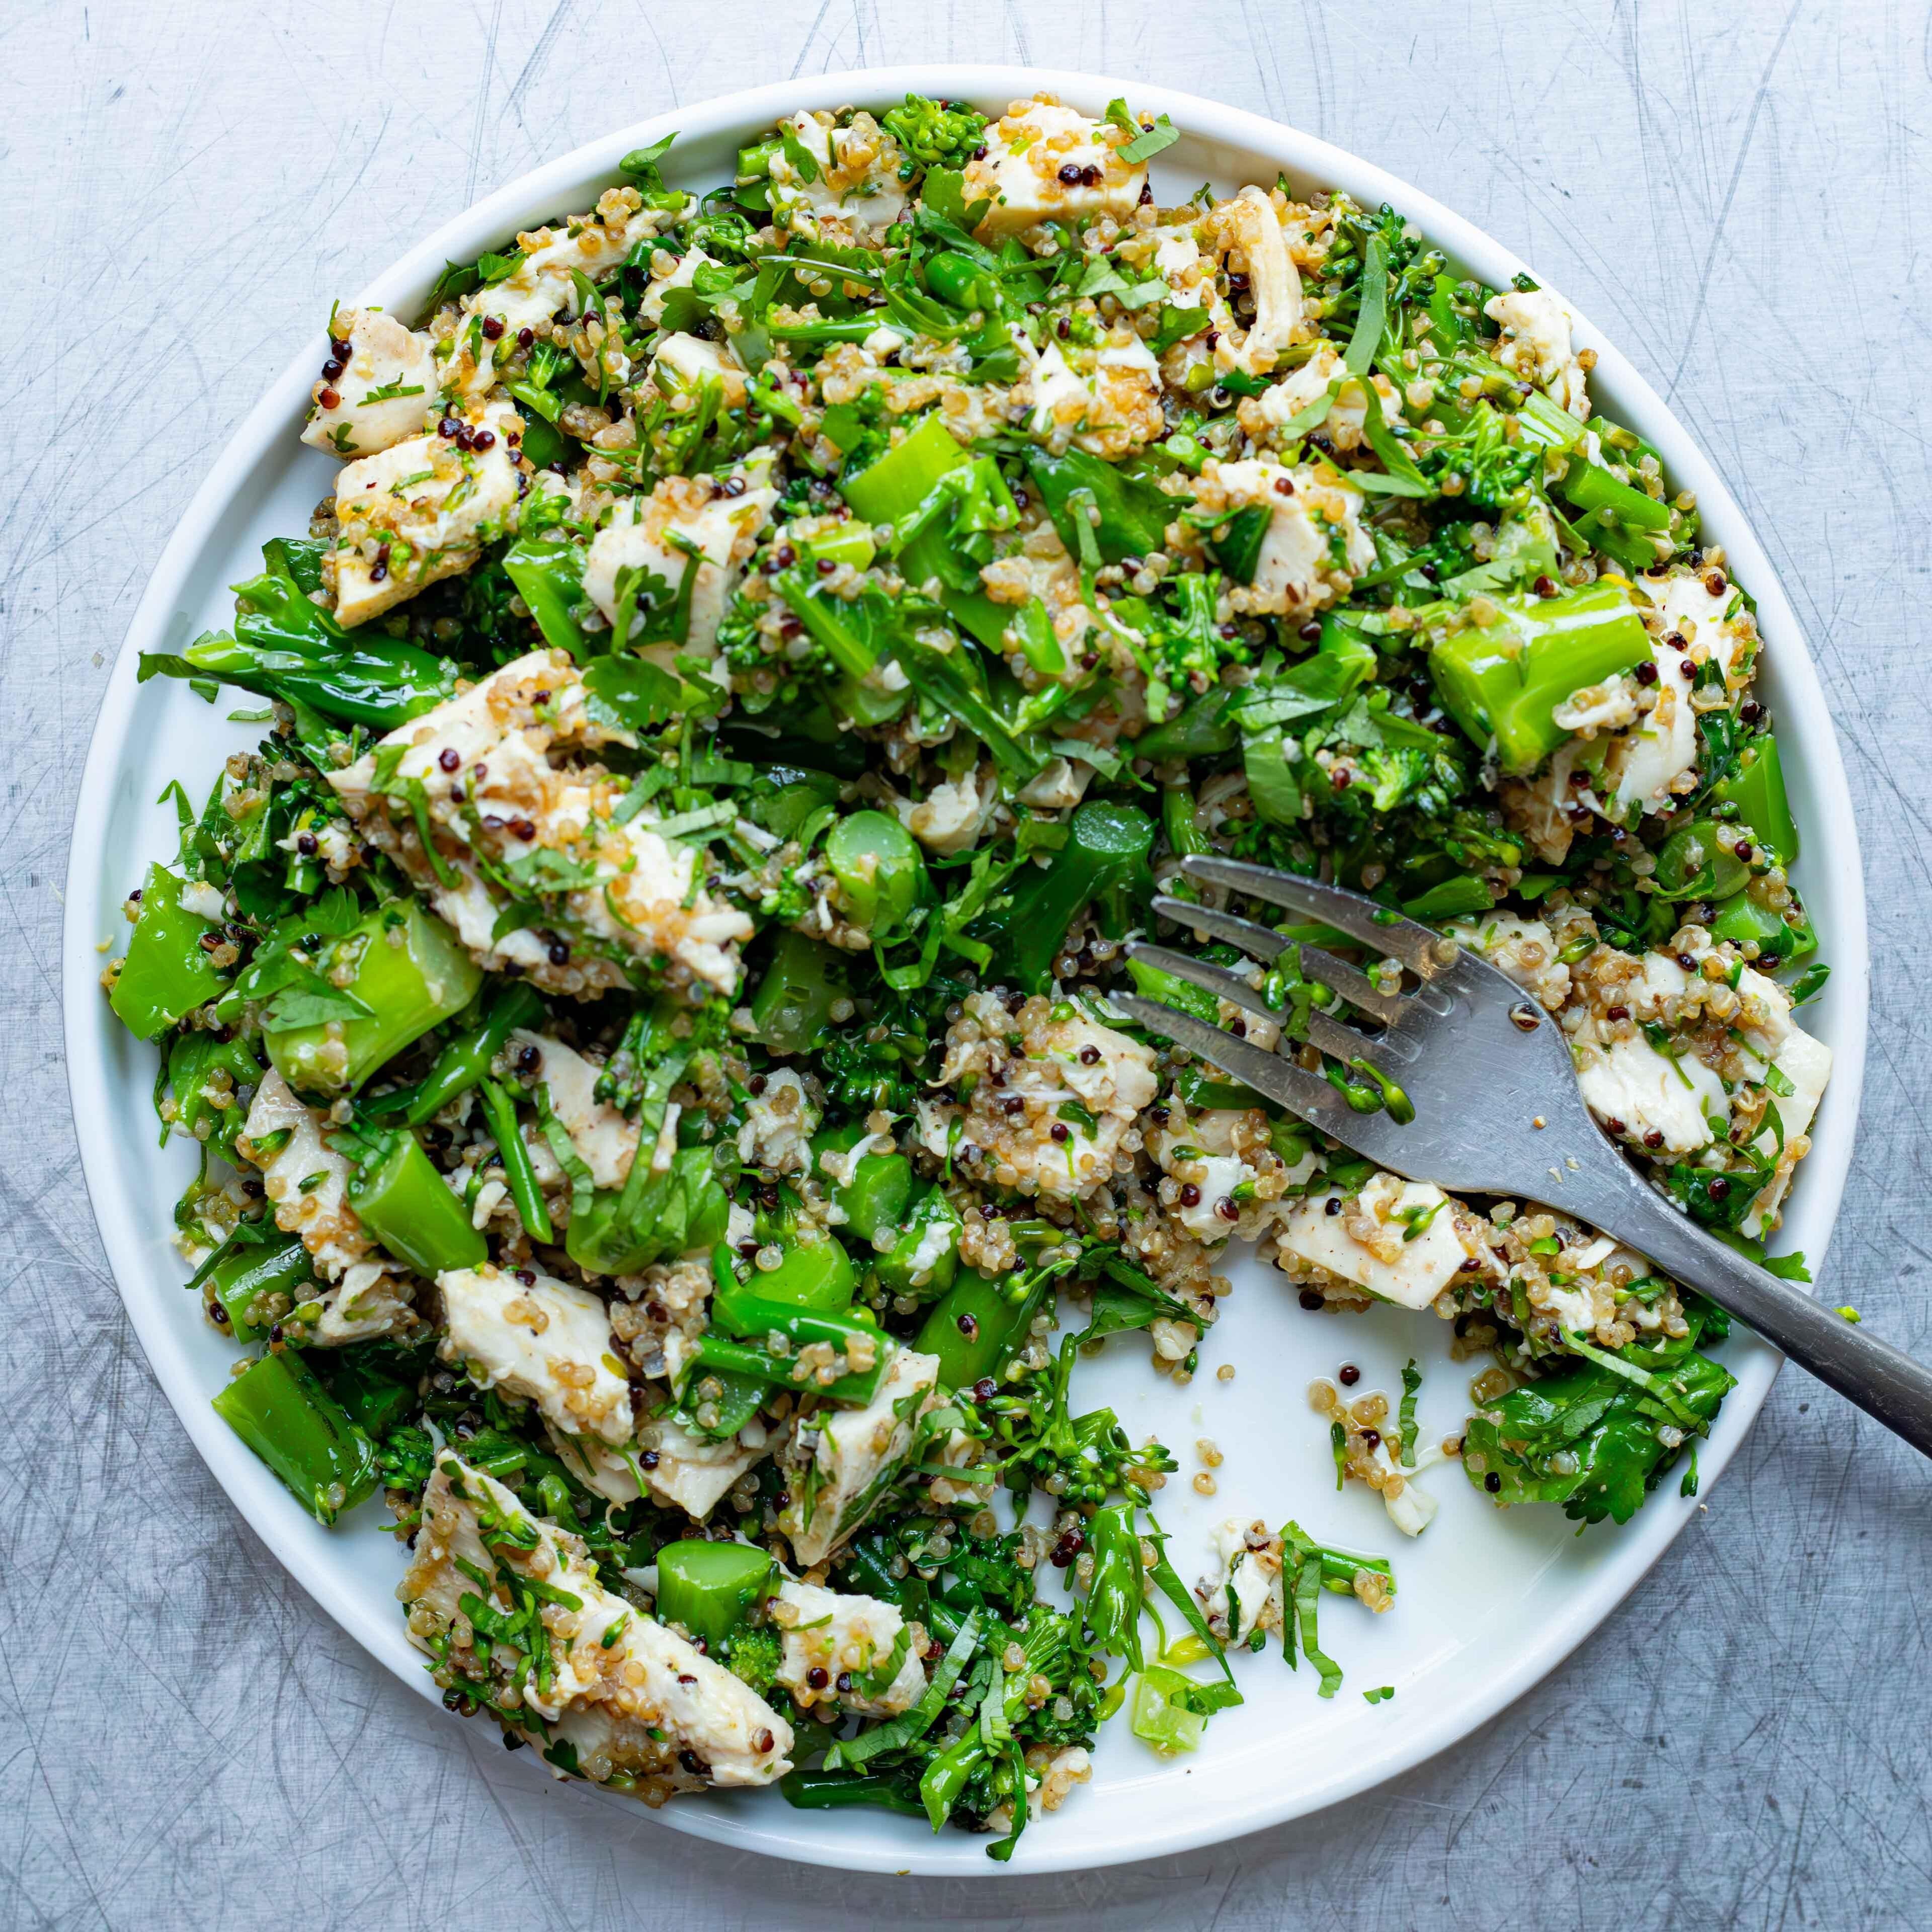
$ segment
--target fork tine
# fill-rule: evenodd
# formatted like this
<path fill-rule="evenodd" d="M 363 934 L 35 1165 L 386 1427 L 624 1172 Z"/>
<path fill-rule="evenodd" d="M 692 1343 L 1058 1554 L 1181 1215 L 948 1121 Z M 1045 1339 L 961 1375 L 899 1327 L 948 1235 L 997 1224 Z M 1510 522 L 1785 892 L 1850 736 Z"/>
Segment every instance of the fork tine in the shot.
<path fill-rule="evenodd" d="M 1223 940 L 1266 962 L 1274 960 L 1294 944 L 1278 932 L 1228 913 L 1159 894 L 1152 901 L 1152 909 L 1157 916 Z M 1402 995 L 1385 993 L 1360 970 L 1312 944 L 1301 944 L 1300 964 L 1305 976 L 1330 988 L 1357 1008 L 1386 1024 L 1394 1024 L 1402 1014 Z"/>
<path fill-rule="evenodd" d="M 1366 1036 L 1317 1009 L 1310 1011 L 1306 1034 L 1309 1042 L 1346 1064 L 1360 1058 L 1394 1078 L 1400 1065 L 1414 1055 L 1414 1045 L 1392 1035 L 1387 1040 Z"/>
<path fill-rule="evenodd" d="M 1232 944 L 1264 962 L 1278 957 L 1292 942 L 1269 928 L 1218 909 L 1159 894 L 1150 902 L 1154 914 L 1180 926 L 1208 934 Z"/>
<path fill-rule="evenodd" d="M 1330 1132 L 1336 1132 L 1328 1117 L 1331 1112 L 1350 1112 L 1328 1082 L 1308 1072 L 1277 1054 L 1259 1048 L 1181 1010 L 1132 994 L 1111 994 L 1110 1004 L 1127 1012 L 1149 1029 L 1183 1046 Z"/>
<path fill-rule="evenodd" d="M 1245 1010 L 1279 1026 L 1282 1016 L 1244 976 L 1234 970 L 1199 960 L 1154 944 L 1136 940 L 1128 944 L 1128 955 L 1242 1007 Z"/>
<path fill-rule="evenodd" d="M 1368 947 L 1396 958 L 1425 980 L 1448 963 L 1438 956 L 1438 937 L 1428 928 L 1358 893 L 1283 872 L 1212 855 L 1190 855 L 1182 860 L 1183 870 L 1192 877 L 1298 913 L 1333 926 Z"/>
<path fill-rule="evenodd" d="M 1320 947 L 1304 943 L 1300 952 L 1301 970 L 1306 977 L 1327 987 L 1358 1009 L 1390 1025 L 1403 1016 L 1406 996 L 1384 993 L 1360 970 Z"/>

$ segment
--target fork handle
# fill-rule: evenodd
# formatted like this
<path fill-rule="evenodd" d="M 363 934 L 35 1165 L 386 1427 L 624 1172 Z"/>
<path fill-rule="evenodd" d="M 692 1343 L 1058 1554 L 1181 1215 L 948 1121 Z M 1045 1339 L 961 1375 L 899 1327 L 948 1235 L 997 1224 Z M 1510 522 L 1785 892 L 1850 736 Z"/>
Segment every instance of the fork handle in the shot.
<path fill-rule="evenodd" d="M 1793 1286 L 1753 1264 L 1678 1211 L 1619 1160 L 1622 1180 L 1605 1172 L 1582 1192 L 1603 1196 L 1594 1204 L 1580 1203 L 1566 1190 L 1564 1204 L 1646 1256 L 1672 1276 L 1694 1287 L 1807 1370 L 1928 1456 L 1932 1456 L 1932 1369 L 1844 1319 Z"/>

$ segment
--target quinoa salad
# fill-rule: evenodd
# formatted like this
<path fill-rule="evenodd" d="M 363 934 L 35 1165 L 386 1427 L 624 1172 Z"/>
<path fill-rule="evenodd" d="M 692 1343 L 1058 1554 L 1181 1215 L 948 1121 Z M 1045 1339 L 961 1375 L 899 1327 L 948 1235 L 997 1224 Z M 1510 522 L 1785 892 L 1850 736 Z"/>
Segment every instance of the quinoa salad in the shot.
<path fill-rule="evenodd" d="M 1335 880 L 1474 947 L 1559 1020 L 1595 1118 L 1681 1210 L 1789 1278 L 1803 1258 L 1766 1255 L 1832 1064 L 1797 1016 L 1826 975 L 1790 869 L 1798 856 L 1750 598 L 1642 438 L 1600 413 L 1565 307 L 1526 274 L 1502 289 L 1466 279 L 1400 211 L 1265 181 L 1163 205 L 1148 171 L 1179 130 L 1117 100 L 1096 119 L 1042 95 L 994 114 L 914 96 L 891 106 L 794 114 L 701 195 L 665 184 L 668 140 L 631 154 L 598 200 L 445 272 L 416 316 L 338 305 L 303 436 L 329 493 L 236 591 L 232 628 L 140 663 L 259 727 L 260 746 L 172 785 L 180 850 L 129 884 L 129 939 L 102 980 L 118 1018 L 154 1047 L 160 1133 L 200 1148 L 176 1230 L 201 1315 L 241 1351 L 214 1408 L 321 1523 L 395 1539 L 398 1610 L 449 1708 L 647 1806 L 710 1787 L 764 1787 L 800 1808 L 870 1805 L 984 1834 L 995 1859 L 1086 1784 L 1102 1725 L 1180 1760 L 1256 1672 L 1294 1670 L 1315 1698 L 1342 1684 L 1318 1620 L 1397 1614 L 1401 1549 L 1431 1529 L 1444 1486 L 1621 1525 L 1666 1478 L 1686 1493 L 1726 1390 L 1722 1315 L 1625 1246 L 1535 1202 L 1459 1197 L 1385 1173 L 1126 1016 L 1118 993 L 1161 998 L 1323 1075 L 1365 1114 L 1403 1096 L 1306 1042 L 1326 948 L 1398 991 L 1401 970 L 1330 930 L 1235 900 L 1291 944 L 1255 980 L 1276 1018 L 1261 1020 L 1127 956 L 1136 935 L 1250 964 L 1150 909 L 1154 893 L 1226 908 L 1180 861 L 1214 852 Z M 1160 1515 L 1177 1455 L 1080 1399 L 1083 1357 L 1136 1348 L 1175 1386 L 1234 1370 L 1221 1327 L 1232 1244 L 1252 1244 L 1246 1293 L 1294 1297 L 1311 1322 L 1394 1306 L 1442 1318 L 1440 1358 L 1378 1392 L 1350 1367 L 1307 1390 L 1333 1452 L 1281 1467 L 1280 1519 L 1220 1524 L 1204 1575 L 1180 1574 Z M 1383 1550 L 1331 1547 L 1297 1522 L 1351 1483 L 1381 1498 Z"/>

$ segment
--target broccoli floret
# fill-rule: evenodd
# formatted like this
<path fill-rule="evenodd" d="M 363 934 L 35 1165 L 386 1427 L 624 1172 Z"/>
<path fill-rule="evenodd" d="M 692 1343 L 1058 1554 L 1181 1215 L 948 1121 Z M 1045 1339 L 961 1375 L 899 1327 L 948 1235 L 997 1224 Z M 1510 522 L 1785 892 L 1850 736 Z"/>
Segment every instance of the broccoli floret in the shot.
<path fill-rule="evenodd" d="M 782 1659 L 782 1646 L 778 1634 L 767 1625 L 742 1628 L 729 1639 L 728 1648 L 722 1660 L 731 1672 L 760 1696 L 767 1696 L 775 1686 Z"/>
<path fill-rule="evenodd" d="M 1166 604 L 1158 607 L 1148 632 L 1148 646 L 1165 671 L 1168 682 L 1177 688 L 1188 682 L 1203 689 L 1215 683 L 1224 664 L 1252 662 L 1256 650 L 1238 632 L 1232 637 L 1225 635 L 1215 616 L 1222 582 L 1220 572 L 1186 572 L 1171 579 L 1163 588 Z"/>
<path fill-rule="evenodd" d="M 928 166 L 961 170 L 982 142 L 986 118 L 965 104 L 940 102 L 910 93 L 902 106 L 890 110 L 882 117 L 882 126 L 899 144 L 908 157 L 900 169 L 901 178 L 910 182 Z"/>
<path fill-rule="evenodd" d="M 434 1468 L 434 1444 L 428 1431 L 414 1424 L 404 1424 L 391 1430 L 376 1450 L 376 1461 L 385 1488 L 415 1493 L 425 1487 Z"/>

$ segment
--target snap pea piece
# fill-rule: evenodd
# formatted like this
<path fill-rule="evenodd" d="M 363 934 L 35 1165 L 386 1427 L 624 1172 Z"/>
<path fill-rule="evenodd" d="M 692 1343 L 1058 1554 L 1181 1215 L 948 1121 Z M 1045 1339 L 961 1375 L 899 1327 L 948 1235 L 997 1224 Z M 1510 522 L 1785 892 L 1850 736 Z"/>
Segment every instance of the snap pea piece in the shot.
<path fill-rule="evenodd" d="M 353 968 L 346 988 L 373 1010 L 345 1021 L 263 1030 L 270 1059 L 291 1086 L 300 1092 L 324 1095 L 352 1094 L 401 1049 L 470 1004 L 482 982 L 482 970 L 443 922 L 412 900 L 403 909 L 392 904 L 376 908 L 347 933 L 327 943 L 316 964 L 325 978 L 346 963 Z M 340 1038 L 331 1037 L 329 1026 L 340 1024 Z"/>
<path fill-rule="evenodd" d="M 113 1012 L 139 1038 L 151 1040 L 191 1011 L 216 997 L 228 982 L 208 962 L 208 952 L 200 942 L 214 929 L 213 923 L 181 908 L 182 880 L 164 867 L 157 864 L 150 867 L 142 890 L 140 916 L 110 999 Z"/>
<path fill-rule="evenodd" d="M 1713 796 L 1738 806 L 1736 822 L 1747 827 L 1776 862 L 1789 867 L 1799 856 L 1799 833 L 1789 803 L 1777 740 L 1768 734 L 1746 746 L 1740 754 L 1738 769 L 1713 788 Z"/>
<path fill-rule="evenodd" d="M 1564 495 L 1574 506 L 1584 512 L 1610 511 L 1619 524 L 1640 530 L 1666 530 L 1670 524 L 1670 506 L 1666 502 L 1651 498 L 1642 491 L 1618 480 L 1606 468 L 1581 460 L 1573 464 L 1562 486 Z"/>
<path fill-rule="evenodd" d="M 832 1183 L 832 1198 L 845 1216 L 844 1224 L 860 1240 L 870 1245 L 881 1234 L 902 1224 L 911 1194 L 913 1176 L 910 1160 L 896 1152 L 869 1153 L 850 1162 L 849 1150 L 867 1136 L 862 1124 L 854 1123 L 814 1136 L 811 1144 L 821 1175 Z M 849 1178 L 841 1182 L 836 1176 L 846 1172 Z"/>
<path fill-rule="evenodd" d="M 928 886 L 924 860 L 916 839 L 896 818 L 880 811 L 862 810 L 842 818 L 827 836 L 824 849 L 826 860 L 839 886 L 853 923 L 881 937 L 898 929 Z"/>
<path fill-rule="evenodd" d="M 711 1309 L 713 1329 L 734 1339 L 761 1340 L 774 1332 L 782 1335 L 793 1351 L 823 1342 L 842 1354 L 867 1346 L 881 1355 L 890 1348 L 890 1339 L 868 1322 L 820 1306 L 766 1294 L 764 1285 L 772 1277 L 758 1274 L 752 1282 L 719 1289 L 714 1295 Z M 814 1253 L 832 1244 L 823 1244 L 794 1252 Z"/>
<path fill-rule="evenodd" d="M 268 1324 L 256 1318 L 255 1311 L 262 1297 L 279 1292 L 288 1294 L 292 1302 L 302 1300 L 301 1288 L 314 1279 L 310 1256 L 302 1241 L 289 1235 L 273 1241 L 230 1248 L 214 1258 L 209 1268 L 194 1282 L 216 1297 L 228 1316 L 227 1329 L 236 1340 L 248 1343 L 258 1339 Z"/>
<path fill-rule="evenodd" d="M 1129 922 L 1117 899 L 1130 899 L 1152 885 L 1146 860 L 1155 834 L 1152 821 L 1136 808 L 1089 800 L 1078 808 L 1070 822 L 1068 840 L 1045 868 L 1031 867 L 1013 890 L 1009 908 L 975 925 L 973 935 L 992 944 L 1012 982 L 1030 992 L 1043 992 L 1052 977 L 1052 964 L 1074 917 L 1090 902 L 1101 901 L 1108 910 L 1102 926 L 1118 937 Z"/>
<path fill-rule="evenodd" d="M 965 310 L 980 309 L 992 310 L 998 308 L 997 289 L 983 291 L 980 285 L 986 272 L 980 265 L 962 253 L 946 252 L 928 257 L 923 266 L 927 284 L 932 294 L 950 306 Z M 984 298 L 989 292 L 993 299 Z"/>
<path fill-rule="evenodd" d="M 338 1357 L 333 1366 L 328 1389 L 354 1426 L 376 1442 L 416 1411 L 421 1399 L 416 1386 L 382 1372 L 357 1358 L 359 1352 L 352 1350 Z"/>
<path fill-rule="evenodd" d="M 951 1287 L 957 1269 L 958 1238 L 964 1224 L 944 1190 L 935 1186 L 929 1189 L 912 1207 L 892 1246 L 874 1256 L 873 1266 L 880 1282 L 895 1293 L 934 1298 Z M 944 1228 L 944 1247 L 936 1259 L 928 1259 L 928 1237 L 934 1228 Z M 928 1279 L 920 1284 L 914 1281 L 915 1274 L 927 1274 Z"/>
<path fill-rule="evenodd" d="M 212 1407 L 318 1521 L 326 1526 L 372 1494 L 378 1478 L 373 1448 L 296 1352 L 285 1348 L 259 1359 L 212 1399 Z"/>
<path fill-rule="evenodd" d="M 831 1008 L 836 1001 L 850 998 L 850 967 L 844 954 L 789 929 L 779 939 L 767 970 L 750 1004 L 755 1036 L 775 1053 L 795 1054 L 820 1043 L 831 1024 Z"/>
<path fill-rule="evenodd" d="M 915 430 L 865 470 L 842 484 L 842 491 L 854 512 L 870 524 L 897 526 L 926 506 L 944 478 L 975 461 L 949 432 L 936 412 L 925 417 Z M 1010 608 L 996 604 L 979 590 L 946 581 L 952 556 L 946 514 L 943 512 L 904 544 L 898 557 L 901 572 L 909 583 L 922 584 L 937 576 L 943 583 L 942 602 L 951 616 L 980 641 L 997 650 L 1013 615 Z"/>
<path fill-rule="evenodd" d="M 998 1372 L 1029 1323 L 1040 1296 L 1037 1290 L 1012 1301 L 1004 1288 L 974 1274 L 958 1278 L 927 1316 L 914 1346 L 919 1352 L 939 1357 L 938 1381 L 946 1388 L 961 1390 Z"/>
<path fill-rule="evenodd" d="M 1660 897 L 1675 899 L 1691 896 L 1714 900 L 1728 899 L 1748 884 L 1750 867 L 1719 840 L 1719 827 L 1714 820 L 1701 818 L 1672 833 L 1659 850 L 1654 876 Z"/>
<path fill-rule="evenodd" d="M 422 1275 L 431 1279 L 447 1270 L 478 1268 L 488 1257 L 487 1243 L 472 1225 L 461 1199 L 448 1189 L 412 1133 L 399 1130 L 376 1144 L 374 1156 L 352 1174 L 346 1189 L 349 1201 L 364 1225 L 392 1256 Z"/>
<path fill-rule="evenodd" d="M 837 803 L 838 782 L 828 774 L 800 770 L 781 770 L 765 775 L 776 783 L 771 792 L 754 791 L 748 810 L 754 820 L 780 839 L 792 838 L 814 813 Z"/>
<path fill-rule="evenodd" d="M 794 1769 L 779 1780 L 779 1789 L 788 1802 L 796 1808 L 825 1809 L 856 1805 L 872 1805 L 916 1817 L 926 1816 L 924 1805 L 908 1796 L 889 1779 L 880 1774 Z"/>
<path fill-rule="evenodd" d="M 513 1030 L 534 1028 L 546 1015 L 542 999 L 527 982 L 519 981 L 506 989 L 492 1004 L 483 1023 L 447 1044 L 409 1104 L 404 1118 L 411 1126 L 422 1125 L 448 1102 L 482 1081 Z"/>
<path fill-rule="evenodd" d="M 554 1227 L 538 1184 L 530 1149 L 518 1129 L 514 1102 L 508 1092 L 494 1080 L 484 1078 L 480 1082 L 479 1091 L 484 1116 L 496 1144 L 507 1186 L 526 1230 L 533 1240 L 547 1244 L 554 1240 Z"/>
<path fill-rule="evenodd" d="M 801 1371 L 790 1353 L 781 1356 L 756 1343 L 731 1340 L 713 1329 L 700 1336 L 690 1370 L 680 1388 L 680 1400 L 688 1402 L 694 1384 L 707 1372 L 722 1378 L 742 1376 L 766 1385 L 812 1394 L 846 1405 L 864 1407 L 875 1397 L 892 1346 L 889 1339 L 880 1336 L 878 1362 L 871 1370 L 850 1372 L 826 1384 L 819 1382 L 807 1371 Z"/>
<path fill-rule="evenodd" d="M 749 1282 L 740 1286 L 734 1280 L 717 1291 L 721 1300 L 754 1300 L 836 1315 L 850 1307 L 858 1279 L 846 1249 L 837 1239 L 829 1238 L 821 1241 L 790 1245 L 775 1270 L 758 1272 Z"/>
<path fill-rule="evenodd" d="M 714 1651 L 744 1625 L 748 1613 L 766 1592 L 774 1566 L 768 1552 L 743 1544 L 691 1539 L 668 1544 L 657 1552 L 658 1585 L 656 1611 L 660 1621 L 676 1623 Z"/>
<path fill-rule="evenodd" d="M 1749 940 L 1757 945 L 1760 961 L 1781 962 L 1802 956 L 1816 949 L 1817 937 L 1808 922 L 1795 927 L 1787 924 L 1780 914 L 1754 899 L 1748 890 L 1736 893 L 1717 906 L 1711 928 L 1713 938 L 1740 945 Z"/>

